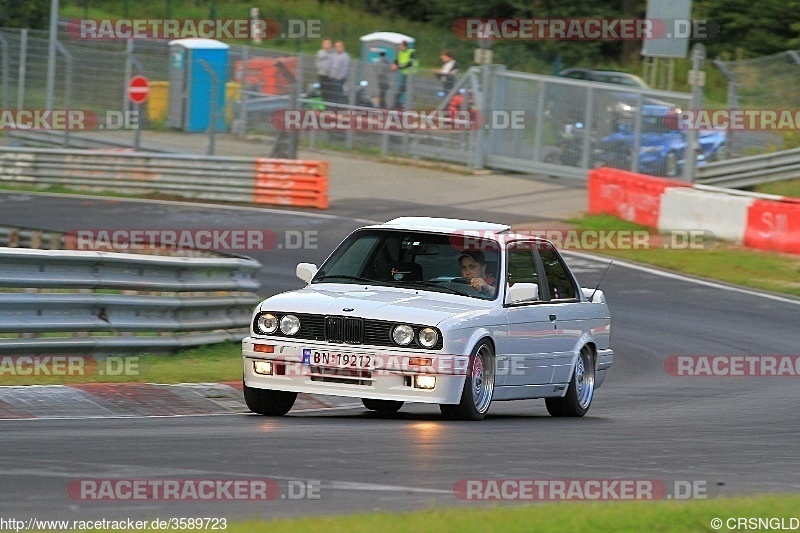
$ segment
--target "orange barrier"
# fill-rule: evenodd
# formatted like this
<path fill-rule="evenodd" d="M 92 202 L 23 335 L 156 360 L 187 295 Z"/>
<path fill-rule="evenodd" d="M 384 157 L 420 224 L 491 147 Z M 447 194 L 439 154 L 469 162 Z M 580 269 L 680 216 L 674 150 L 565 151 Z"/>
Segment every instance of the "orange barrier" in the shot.
<path fill-rule="evenodd" d="M 650 227 L 657 227 L 659 219 L 661 195 L 665 189 L 672 187 L 692 187 L 688 183 L 662 178 L 648 176 L 627 171 L 606 167 L 589 170 L 587 183 L 590 214 L 610 214 L 626 220 Z"/>
<path fill-rule="evenodd" d="M 328 186 L 329 166 L 327 162 L 319 161 L 256 158 L 254 168 L 254 180 L 253 203 L 288 205 L 298 207 L 313 207 L 324 209 L 329 208 L 328 195 Z"/>
<path fill-rule="evenodd" d="M 747 247 L 791 253 L 800 254 L 800 202 L 795 200 L 779 201 L 764 200 L 756 199 L 748 209 L 744 243 Z"/>
<path fill-rule="evenodd" d="M 296 77 L 298 62 L 297 57 L 287 56 L 278 58 L 269 58 L 257 57 L 247 60 L 246 70 L 242 61 L 236 61 L 234 68 L 234 79 L 239 82 L 263 93 L 272 95 L 285 94 L 291 90 L 292 80 L 287 77 L 282 70 L 278 68 L 277 63 L 282 63 Z"/>

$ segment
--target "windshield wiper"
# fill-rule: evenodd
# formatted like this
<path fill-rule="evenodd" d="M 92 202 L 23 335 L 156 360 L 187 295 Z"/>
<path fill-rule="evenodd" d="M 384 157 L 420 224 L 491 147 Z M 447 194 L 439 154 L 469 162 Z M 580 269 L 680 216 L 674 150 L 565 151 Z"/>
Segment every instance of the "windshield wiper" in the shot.
<path fill-rule="evenodd" d="M 358 277 L 359 276 L 332 274 L 334 275 L 324 275 L 319 277 L 314 281 L 321 281 L 325 279 L 334 278 L 350 280 L 369 283 L 375 284 L 380 282 L 366 278 Z"/>
<path fill-rule="evenodd" d="M 418 285 L 426 287 L 434 287 L 438 289 L 442 289 L 449 292 L 463 296 L 466 294 L 453 288 L 448 286 L 440 285 L 439 283 L 428 281 L 421 281 L 396 281 L 391 284 L 397 284 Z"/>

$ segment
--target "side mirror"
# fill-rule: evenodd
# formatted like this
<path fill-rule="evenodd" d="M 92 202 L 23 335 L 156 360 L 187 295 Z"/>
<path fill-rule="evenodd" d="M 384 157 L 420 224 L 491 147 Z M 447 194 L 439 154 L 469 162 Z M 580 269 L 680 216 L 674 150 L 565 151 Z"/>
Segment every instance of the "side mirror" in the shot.
<path fill-rule="evenodd" d="M 316 264 L 308 263 L 299 263 L 296 268 L 296 276 L 308 284 L 309 284 L 317 272 L 318 268 Z"/>
<path fill-rule="evenodd" d="M 519 282 L 509 287 L 508 292 L 507 290 L 506 304 L 512 304 L 527 301 L 535 301 L 539 300 L 539 286 L 534 283 L 523 283 Z"/>
<path fill-rule="evenodd" d="M 591 303 L 606 303 L 605 295 L 603 291 L 599 289 L 581 287 L 583 293 L 587 300 Z"/>

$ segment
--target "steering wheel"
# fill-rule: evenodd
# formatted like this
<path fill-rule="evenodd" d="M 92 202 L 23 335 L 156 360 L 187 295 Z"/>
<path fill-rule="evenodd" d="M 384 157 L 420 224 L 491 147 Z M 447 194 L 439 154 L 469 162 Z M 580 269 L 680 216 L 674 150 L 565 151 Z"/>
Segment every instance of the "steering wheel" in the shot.
<path fill-rule="evenodd" d="M 470 285 L 471 283 L 471 279 L 467 278 L 459 277 L 457 277 L 450 280 L 449 281 L 453 283 L 457 283 L 461 284 Z"/>

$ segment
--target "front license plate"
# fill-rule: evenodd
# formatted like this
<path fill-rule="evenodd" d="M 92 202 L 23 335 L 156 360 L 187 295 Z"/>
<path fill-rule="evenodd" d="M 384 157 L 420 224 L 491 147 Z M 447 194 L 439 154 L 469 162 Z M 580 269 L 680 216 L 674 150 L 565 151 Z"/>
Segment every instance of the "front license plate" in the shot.
<path fill-rule="evenodd" d="M 375 362 L 375 358 L 374 354 L 358 354 L 322 351 L 310 350 L 304 350 L 303 361 L 303 365 L 326 366 L 340 368 L 370 369 L 374 368 Z"/>

